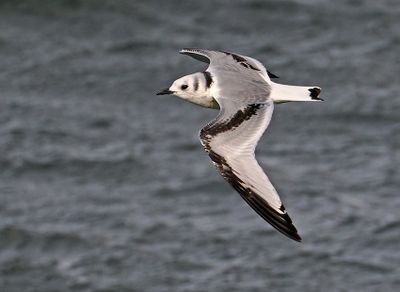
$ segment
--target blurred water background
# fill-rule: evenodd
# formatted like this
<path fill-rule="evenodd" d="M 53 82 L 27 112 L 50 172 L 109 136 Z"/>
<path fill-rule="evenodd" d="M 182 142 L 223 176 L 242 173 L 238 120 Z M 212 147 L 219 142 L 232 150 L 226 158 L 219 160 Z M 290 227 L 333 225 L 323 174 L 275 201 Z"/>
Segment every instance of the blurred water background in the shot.
<path fill-rule="evenodd" d="M 78 0 L 4 1 L 0 2 L 0 291 L 5 292 L 40 291 L 370 291 L 400 291 L 400 285 L 400 172 L 400 102 L 399 93 L 400 3 L 394 0 L 368 1 L 339 0 L 131 1 L 83 1 Z M 197 131 L 217 114 L 169 96 L 153 95 L 181 75 L 204 70 L 206 65 L 176 53 L 183 47 L 199 47 L 229 50 L 257 58 L 284 83 L 322 86 L 325 103 L 284 104 L 276 107 L 272 123 L 258 146 L 258 159 L 276 186 L 303 239 L 300 244 L 283 237 L 251 210 L 234 190 L 218 175 L 198 141 Z"/>

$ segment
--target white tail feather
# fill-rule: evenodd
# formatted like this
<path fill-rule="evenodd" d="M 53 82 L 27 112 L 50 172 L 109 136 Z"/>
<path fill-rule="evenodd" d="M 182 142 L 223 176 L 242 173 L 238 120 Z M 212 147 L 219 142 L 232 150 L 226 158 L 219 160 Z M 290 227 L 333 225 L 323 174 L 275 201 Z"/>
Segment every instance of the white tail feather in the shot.
<path fill-rule="evenodd" d="M 319 96 L 320 91 L 321 91 L 320 87 L 316 86 L 294 86 L 286 85 L 275 83 L 271 81 L 271 92 L 270 96 L 275 103 L 279 103 L 299 101 L 323 101 Z"/>

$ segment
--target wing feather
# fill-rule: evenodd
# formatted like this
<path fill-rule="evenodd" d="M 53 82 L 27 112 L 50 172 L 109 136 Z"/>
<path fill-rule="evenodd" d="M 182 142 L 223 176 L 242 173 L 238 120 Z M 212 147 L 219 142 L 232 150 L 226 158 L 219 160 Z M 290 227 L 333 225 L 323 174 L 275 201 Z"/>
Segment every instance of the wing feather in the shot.
<path fill-rule="evenodd" d="M 254 151 L 258 141 L 269 124 L 273 110 L 273 102 L 269 101 L 261 104 L 248 104 L 234 113 L 227 111 L 224 107 L 224 103 L 220 104 L 221 110 L 217 118 L 202 129 L 200 133 L 200 138 L 203 145 L 217 169 L 224 178 L 261 217 L 286 236 L 297 241 L 302 241 L 297 231 L 286 211 L 275 189 L 257 162 L 254 156 Z"/>
<path fill-rule="evenodd" d="M 261 62 L 251 57 L 224 51 L 212 50 L 201 49 L 193 48 L 184 48 L 179 53 L 187 55 L 195 59 L 209 64 L 214 64 L 222 62 L 233 61 L 248 69 L 254 70 L 258 72 L 267 82 L 270 82 L 270 78 L 280 78 L 274 74 L 267 70 Z"/>

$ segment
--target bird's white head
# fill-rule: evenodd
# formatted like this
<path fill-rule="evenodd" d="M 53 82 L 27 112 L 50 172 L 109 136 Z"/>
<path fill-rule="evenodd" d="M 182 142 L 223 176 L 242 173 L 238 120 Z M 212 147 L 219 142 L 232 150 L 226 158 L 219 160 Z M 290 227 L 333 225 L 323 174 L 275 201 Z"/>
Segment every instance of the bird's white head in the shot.
<path fill-rule="evenodd" d="M 211 108 L 219 108 L 218 105 L 212 96 L 210 88 L 213 81 L 210 73 L 206 72 L 199 72 L 184 76 L 174 81 L 170 87 L 156 94 L 158 95 L 171 94 L 177 96 L 183 99 L 201 106 Z"/>

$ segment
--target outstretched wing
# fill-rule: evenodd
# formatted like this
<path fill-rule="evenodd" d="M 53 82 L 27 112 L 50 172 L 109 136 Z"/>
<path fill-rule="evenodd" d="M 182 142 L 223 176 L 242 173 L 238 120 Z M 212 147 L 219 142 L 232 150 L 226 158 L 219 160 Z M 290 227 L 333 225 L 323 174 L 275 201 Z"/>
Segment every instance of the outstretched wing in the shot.
<path fill-rule="evenodd" d="M 223 61 L 225 62 L 230 59 L 238 63 L 242 66 L 249 69 L 257 71 L 268 83 L 271 78 L 280 78 L 266 69 L 261 62 L 253 58 L 246 56 L 228 52 L 222 51 L 201 49 L 191 48 L 185 48 L 180 51 L 181 54 L 189 55 L 197 60 L 210 64 L 210 66 L 212 62 L 215 65 L 218 61 Z"/>
<path fill-rule="evenodd" d="M 211 122 L 200 131 L 200 138 L 202 143 L 220 174 L 235 188 L 246 202 L 264 219 L 279 231 L 290 238 L 298 241 L 302 241 L 296 229 L 286 211 L 280 199 L 278 194 L 266 175 L 255 159 L 254 150 L 259 140 L 269 123 L 273 112 L 273 102 L 269 99 L 262 103 L 244 103 L 239 107 L 231 107 L 228 99 L 218 98 L 217 100 L 220 105 L 220 112 L 216 119 Z"/>

